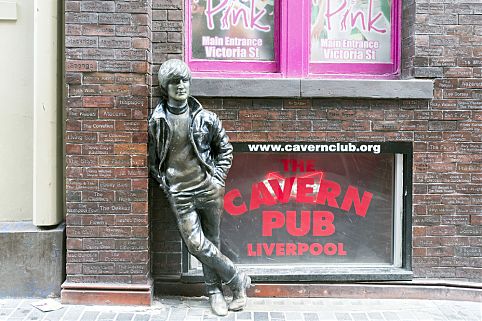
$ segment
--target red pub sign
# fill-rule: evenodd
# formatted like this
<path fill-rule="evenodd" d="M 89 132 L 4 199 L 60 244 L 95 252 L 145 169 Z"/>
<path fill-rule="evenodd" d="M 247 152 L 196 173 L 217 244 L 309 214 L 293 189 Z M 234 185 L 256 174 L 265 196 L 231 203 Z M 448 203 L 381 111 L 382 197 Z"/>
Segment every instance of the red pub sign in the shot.
<path fill-rule="evenodd" d="M 397 184 L 402 183 L 397 177 L 397 167 L 401 166 L 395 152 L 384 152 L 380 144 L 331 143 L 319 144 L 306 143 L 254 144 L 235 143 L 234 161 L 226 182 L 225 209 L 222 224 L 222 250 L 238 264 L 343 264 L 394 265 L 396 250 L 393 245 L 397 237 L 396 214 L 401 198 Z"/>

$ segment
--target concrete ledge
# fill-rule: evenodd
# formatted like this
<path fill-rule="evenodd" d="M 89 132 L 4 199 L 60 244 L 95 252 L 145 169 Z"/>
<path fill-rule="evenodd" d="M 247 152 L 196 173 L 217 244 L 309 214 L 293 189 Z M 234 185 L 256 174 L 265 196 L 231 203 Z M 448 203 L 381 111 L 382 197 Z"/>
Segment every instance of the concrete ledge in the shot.
<path fill-rule="evenodd" d="M 151 305 L 153 294 L 152 285 L 148 284 L 142 284 L 138 285 L 132 284 L 110 284 L 70 283 L 66 282 L 62 285 L 61 298 L 61 302 L 65 304 L 85 304 L 108 305 Z"/>
<path fill-rule="evenodd" d="M 297 283 L 302 282 L 348 282 L 379 281 L 392 281 L 411 280 L 413 276 L 412 272 L 406 269 L 391 267 L 337 267 L 307 266 L 303 267 L 293 266 L 288 267 L 250 266 L 245 266 L 239 265 L 238 268 L 250 275 L 254 282 L 293 282 Z M 203 282 L 202 270 L 195 270 L 181 275 L 181 280 L 187 282 Z"/>
<path fill-rule="evenodd" d="M 194 96 L 221 97 L 296 97 L 300 95 L 300 83 L 299 79 L 283 79 L 251 78 L 196 78 L 192 80 L 191 93 Z"/>
<path fill-rule="evenodd" d="M 383 284 L 364 283 L 344 284 L 337 283 L 285 284 L 254 283 L 254 286 L 247 290 L 250 297 L 276 297 L 321 298 L 345 298 L 368 299 L 419 299 L 442 300 L 467 301 L 482 302 L 482 289 L 470 287 L 465 288 L 456 286 L 446 285 L 440 285 L 420 284 L 408 282 L 403 284 L 395 284 L 391 283 Z M 191 284 L 159 280 L 155 282 L 156 286 L 156 294 L 163 295 L 200 296 L 205 295 L 204 290 L 204 285 L 200 283 Z"/>
<path fill-rule="evenodd" d="M 362 98 L 396 98 L 419 99 L 429 99 L 433 98 L 433 84 L 432 80 L 364 80 L 342 79 L 319 80 L 317 79 L 303 79 L 301 82 L 301 97 L 339 97 Z"/>
<path fill-rule="evenodd" d="M 289 79 L 247 78 L 194 78 L 192 82 L 192 94 L 195 96 L 218 97 L 312 97 L 341 98 L 339 97 L 386 99 L 394 98 L 405 99 L 433 99 L 433 81 L 424 79 L 398 80 L 340 79 Z"/>
<path fill-rule="evenodd" d="M 65 224 L 49 229 L 42 229 L 35 226 L 30 222 L 0 222 L 0 297 L 40 297 L 59 296 L 62 283 L 64 279 L 65 261 L 64 254 L 65 240 Z"/>

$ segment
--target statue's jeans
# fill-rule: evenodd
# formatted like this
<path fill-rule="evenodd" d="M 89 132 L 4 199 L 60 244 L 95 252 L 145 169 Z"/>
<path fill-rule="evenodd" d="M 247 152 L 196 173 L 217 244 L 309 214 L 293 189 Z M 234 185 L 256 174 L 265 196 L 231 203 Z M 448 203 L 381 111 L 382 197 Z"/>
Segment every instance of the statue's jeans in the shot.
<path fill-rule="evenodd" d="M 209 294 L 215 293 L 221 291 L 221 281 L 228 282 L 233 279 L 237 272 L 233 262 L 220 252 L 220 222 L 223 211 L 224 195 L 224 188 L 211 181 L 206 188 L 204 188 L 199 191 L 170 193 L 169 197 L 171 205 L 176 215 L 178 226 L 181 236 L 185 243 L 189 252 L 194 256 L 202 263 L 204 276 L 207 288 Z"/>

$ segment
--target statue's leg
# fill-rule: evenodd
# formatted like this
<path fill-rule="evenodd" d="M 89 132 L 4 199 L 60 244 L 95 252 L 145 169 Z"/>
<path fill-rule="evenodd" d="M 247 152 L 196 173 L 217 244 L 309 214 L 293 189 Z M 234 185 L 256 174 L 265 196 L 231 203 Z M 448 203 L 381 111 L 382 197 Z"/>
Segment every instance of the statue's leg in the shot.
<path fill-rule="evenodd" d="M 177 195 L 170 195 L 171 203 L 176 216 L 179 230 L 189 252 L 193 255 L 203 264 L 215 271 L 223 281 L 228 282 L 235 276 L 237 272 L 235 267 L 231 260 L 222 254 L 220 251 L 205 235 L 201 225 L 201 219 L 196 207 L 201 202 L 191 193 L 180 193 Z"/>
<path fill-rule="evenodd" d="M 198 212 L 201 218 L 202 229 L 207 239 L 220 250 L 220 228 L 221 216 L 223 212 L 223 194 L 218 190 L 217 195 L 199 206 Z M 203 265 L 203 271 L 208 293 L 222 292 L 221 278 L 213 269 L 206 265 Z"/>
<path fill-rule="evenodd" d="M 220 224 L 222 215 L 224 211 L 223 205 L 224 203 L 224 188 L 217 186 L 213 186 L 214 188 L 200 194 L 197 200 L 201 202 L 199 211 L 201 218 L 202 228 L 207 238 L 219 249 L 220 247 Z M 242 272 L 237 272 L 232 279 L 227 282 L 233 293 L 233 300 L 229 305 L 229 310 L 238 311 L 243 309 L 247 302 L 246 288 L 250 287 L 251 281 L 249 276 Z M 203 269 L 205 277 L 207 283 L 211 282 L 215 272 L 208 266 L 203 265 Z"/>

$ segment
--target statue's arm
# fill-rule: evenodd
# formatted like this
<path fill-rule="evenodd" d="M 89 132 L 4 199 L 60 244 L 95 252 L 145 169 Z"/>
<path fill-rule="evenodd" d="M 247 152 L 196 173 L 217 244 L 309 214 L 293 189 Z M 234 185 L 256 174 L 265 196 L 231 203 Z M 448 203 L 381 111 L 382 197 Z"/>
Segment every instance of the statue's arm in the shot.
<path fill-rule="evenodd" d="M 233 148 L 229 141 L 229 137 L 227 135 L 225 130 L 222 126 L 221 122 L 217 116 L 215 116 L 213 128 L 214 129 L 213 142 L 212 146 L 215 152 L 214 156 L 215 174 L 215 178 L 218 179 L 223 186 L 232 163 L 233 155 Z"/>
<path fill-rule="evenodd" d="M 157 134 L 159 130 L 158 126 L 158 122 L 152 117 L 151 117 L 148 124 L 148 131 L 149 135 L 148 144 L 149 171 L 152 178 L 154 178 L 160 185 L 162 182 L 159 171 L 159 162 L 160 162 L 157 151 L 158 150 L 157 146 L 159 143 L 158 138 L 159 140 L 159 135 Z"/>

